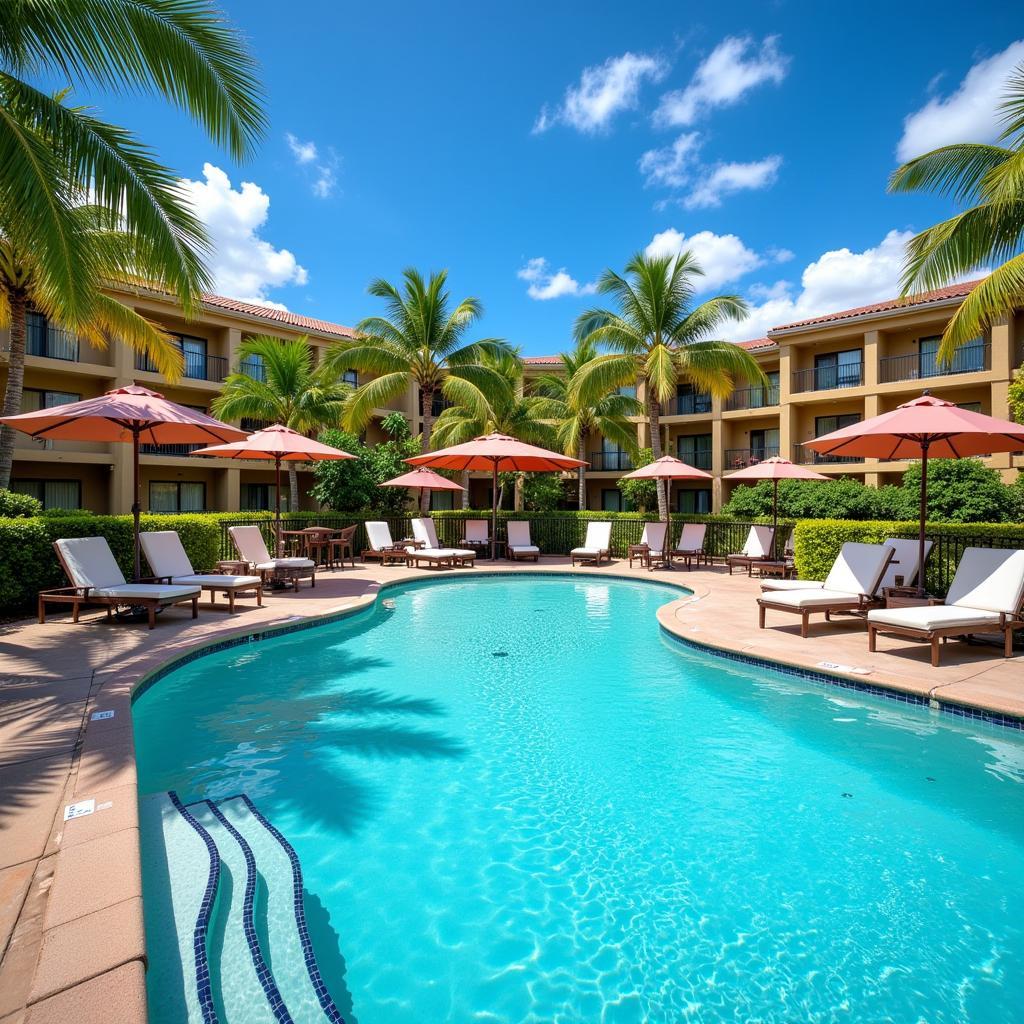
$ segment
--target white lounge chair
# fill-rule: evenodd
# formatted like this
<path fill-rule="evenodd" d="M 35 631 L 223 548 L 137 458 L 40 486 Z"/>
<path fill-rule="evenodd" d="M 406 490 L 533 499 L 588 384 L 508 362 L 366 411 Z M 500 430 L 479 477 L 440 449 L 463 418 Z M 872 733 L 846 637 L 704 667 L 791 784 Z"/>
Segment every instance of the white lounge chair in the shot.
<path fill-rule="evenodd" d="M 308 558 L 296 557 L 274 558 L 270 556 L 260 528 L 254 525 L 230 526 L 228 531 L 241 561 L 247 563 L 249 571 L 258 573 L 264 582 L 290 584 L 297 593 L 299 580 L 309 578 L 312 586 L 315 587 L 315 562 Z"/>
<path fill-rule="evenodd" d="M 875 545 L 847 542 L 843 547 L 822 587 L 782 592 L 764 592 L 758 599 L 760 628 L 764 630 L 766 609 L 771 609 L 801 615 L 801 636 L 807 638 L 810 614 L 823 611 L 827 622 L 832 612 L 845 611 L 865 611 L 878 600 L 875 596 L 880 582 L 893 555 L 893 549 L 886 545 Z"/>
<path fill-rule="evenodd" d="M 882 543 L 892 548 L 894 555 L 880 582 L 876 596 L 883 597 L 885 589 L 896 585 L 895 581 L 896 575 L 903 576 L 903 586 L 911 586 L 916 583 L 919 569 L 918 563 L 919 543 L 917 539 L 889 538 Z M 761 588 L 763 592 L 804 590 L 824 587 L 824 581 L 771 579 L 766 578 L 761 580 Z M 925 541 L 925 558 L 926 564 L 933 546 L 933 542 Z"/>
<path fill-rule="evenodd" d="M 459 543 L 474 550 L 486 553 L 490 546 L 489 525 L 488 521 L 483 519 L 466 520 L 464 531 L 465 535 Z"/>
<path fill-rule="evenodd" d="M 922 606 L 871 610 L 868 614 L 868 650 L 875 653 L 877 633 L 930 641 L 932 667 L 939 666 L 939 640 L 979 633 L 1002 633 L 1004 637 L 1004 657 L 1012 657 L 1013 631 L 1024 629 L 1024 550 L 979 548 L 965 548 L 944 602 L 938 601 Z"/>
<path fill-rule="evenodd" d="M 774 527 L 752 525 L 750 529 L 742 551 L 727 555 L 726 562 L 731 576 L 734 567 L 745 567 L 750 575 L 752 562 L 770 560 L 776 531 Z"/>
<path fill-rule="evenodd" d="M 691 568 L 691 562 L 695 561 L 699 568 L 702 561 L 706 564 L 711 560 L 704 549 L 707 532 L 707 524 L 699 523 L 688 523 L 683 525 L 677 545 L 671 551 L 671 556 L 683 558 L 687 567 Z"/>
<path fill-rule="evenodd" d="M 434 523 L 429 517 L 412 519 L 413 537 L 421 546 L 407 548 L 408 559 L 418 566 L 421 560 L 437 567 L 447 565 L 451 567 L 471 565 L 475 562 L 476 552 L 469 549 L 443 548 L 439 544 Z"/>
<path fill-rule="evenodd" d="M 540 548 L 532 543 L 529 521 L 508 521 L 507 526 L 507 545 L 506 549 L 507 557 L 511 560 L 520 560 L 531 559 L 536 562 L 539 560 Z"/>
<path fill-rule="evenodd" d="M 373 559 L 379 559 L 383 565 L 407 562 L 407 552 L 404 546 L 393 542 L 388 523 L 383 521 L 368 521 L 364 523 L 369 547 L 361 551 L 361 557 L 364 562 Z"/>
<path fill-rule="evenodd" d="M 611 521 L 594 521 L 589 523 L 583 545 L 574 549 L 570 552 L 571 562 L 573 566 L 582 561 L 592 561 L 597 565 L 601 565 L 602 559 L 610 561 L 610 537 L 612 525 Z"/>
<path fill-rule="evenodd" d="M 666 542 L 667 524 L 662 522 L 649 522 L 644 524 L 640 542 L 635 545 L 630 545 L 628 549 L 629 566 L 632 567 L 634 558 L 638 558 L 642 565 L 646 564 L 651 570 L 655 561 L 664 562 L 666 557 L 665 546 Z"/>
<path fill-rule="evenodd" d="M 105 538 L 99 536 L 56 540 L 54 546 L 57 556 L 72 586 L 41 592 L 38 596 L 38 612 L 40 624 L 45 622 L 45 605 L 50 604 L 72 604 L 72 620 L 78 623 L 80 607 L 84 605 L 106 606 L 109 621 L 115 608 L 139 606 L 147 608 L 149 629 L 154 629 L 156 610 L 175 604 L 192 603 L 192 618 L 197 618 L 200 587 L 195 585 L 174 585 L 143 582 L 128 583 L 116 561 Z"/>
<path fill-rule="evenodd" d="M 141 532 L 140 538 L 142 550 L 156 581 L 173 585 L 192 585 L 209 592 L 211 607 L 215 604 L 216 591 L 227 593 L 229 613 L 234 614 L 236 596 L 241 593 L 255 591 L 257 605 L 262 606 L 262 579 L 258 576 L 222 574 L 196 574 L 176 531 Z"/>

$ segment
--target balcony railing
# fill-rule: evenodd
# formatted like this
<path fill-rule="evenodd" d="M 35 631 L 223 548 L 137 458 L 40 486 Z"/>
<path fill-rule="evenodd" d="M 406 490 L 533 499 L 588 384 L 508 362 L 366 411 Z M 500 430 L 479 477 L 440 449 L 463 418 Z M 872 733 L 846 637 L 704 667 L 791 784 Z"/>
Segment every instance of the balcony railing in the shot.
<path fill-rule="evenodd" d="M 677 457 L 684 462 L 695 468 L 707 471 L 712 470 L 713 458 L 711 450 L 705 450 L 693 451 L 677 450 Z"/>
<path fill-rule="evenodd" d="M 589 458 L 591 469 L 595 471 L 627 471 L 633 469 L 633 462 L 629 453 L 625 451 L 597 451 L 590 454 Z"/>
<path fill-rule="evenodd" d="M 187 456 L 198 449 L 207 446 L 203 444 L 140 444 L 139 448 L 140 454 L 163 456 Z"/>
<path fill-rule="evenodd" d="M 664 415 L 681 415 L 710 414 L 712 410 L 712 399 L 710 394 L 699 393 L 678 396 L 670 400 L 665 407 Z"/>
<path fill-rule="evenodd" d="M 858 364 L 844 364 L 836 366 L 824 366 L 792 371 L 793 393 L 800 393 L 856 387 L 864 383 L 864 367 L 862 362 Z"/>
<path fill-rule="evenodd" d="M 77 361 L 79 357 L 79 340 L 77 336 L 64 330 L 51 327 L 43 329 L 34 329 L 30 324 L 26 339 L 26 355 L 71 361 Z"/>
<path fill-rule="evenodd" d="M 228 371 L 228 361 L 225 357 L 206 355 L 198 352 L 184 351 L 183 378 L 219 382 L 225 381 Z M 135 368 L 140 371 L 147 372 L 159 372 L 155 364 L 145 353 L 136 353 L 135 360 Z"/>
<path fill-rule="evenodd" d="M 806 465 L 824 465 L 858 463 L 865 461 L 862 456 L 844 456 L 818 453 L 801 445 L 794 445 L 794 450 L 792 460 L 795 464 Z"/>
<path fill-rule="evenodd" d="M 253 359 L 243 359 L 239 365 L 239 372 L 261 382 L 265 382 L 266 378 L 266 374 L 265 367 L 261 360 Z"/>
<path fill-rule="evenodd" d="M 752 448 L 725 449 L 725 471 L 739 469 L 758 464 L 769 458 L 779 457 L 780 451 L 777 446 L 764 446 Z"/>
<path fill-rule="evenodd" d="M 771 407 L 779 405 L 780 397 L 780 390 L 778 385 L 770 385 L 762 387 L 752 387 L 736 390 L 725 400 L 725 411 L 732 411 L 747 410 Z"/>
<path fill-rule="evenodd" d="M 926 379 L 933 377 L 987 371 L 991 366 L 991 345 L 983 343 L 965 345 L 957 350 L 948 363 L 940 362 L 934 353 L 912 353 L 901 356 L 883 357 L 879 362 L 879 383 L 888 383 Z"/>

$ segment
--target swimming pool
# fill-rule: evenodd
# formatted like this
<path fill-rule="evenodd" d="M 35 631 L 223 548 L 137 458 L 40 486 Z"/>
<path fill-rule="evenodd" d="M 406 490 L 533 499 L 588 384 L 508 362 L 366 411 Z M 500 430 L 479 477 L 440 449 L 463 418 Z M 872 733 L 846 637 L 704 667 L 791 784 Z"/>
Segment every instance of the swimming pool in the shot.
<path fill-rule="evenodd" d="M 346 1021 L 368 1024 L 420 1021 L 784 1021 L 1005 1022 L 1017 1014 L 1024 972 L 1024 737 L 688 650 L 659 631 L 654 610 L 680 593 L 655 583 L 527 574 L 497 579 L 454 577 L 388 589 L 395 608 L 213 654 L 179 668 L 143 693 L 133 707 L 141 795 L 176 790 L 183 801 L 224 801 L 243 793 L 294 847 L 303 868 L 304 906 L 323 977 Z M 210 975 L 238 981 L 227 938 L 211 945 Z M 146 866 L 147 930 L 151 951 L 165 922 L 151 896 L 156 871 Z M 295 988 L 302 966 L 274 953 L 272 971 Z M 154 998 L 151 981 L 151 1020 L 172 1020 Z M 181 916 L 193 918 L 201 891 Z M 296 1021 L 324 1018 L 301 1010 Z"/>

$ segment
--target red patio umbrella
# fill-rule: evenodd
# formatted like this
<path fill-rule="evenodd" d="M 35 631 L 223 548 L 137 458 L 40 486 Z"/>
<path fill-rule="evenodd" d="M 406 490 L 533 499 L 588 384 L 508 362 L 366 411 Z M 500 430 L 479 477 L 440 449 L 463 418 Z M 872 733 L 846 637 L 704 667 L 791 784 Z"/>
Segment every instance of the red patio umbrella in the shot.
<path fill-rule="evenodd" d="M 954 458 L 1024 451 L 1024 426 L 960 408 L 953 403 L 934 397 L 925 391 L 922 396 L 901 405 L 892 411 L 849 426 L 804 443 L 810 450 L 829 455 L 845 455 L 885 459 L 921 459 L 921 482 L 919 514 L 919 566 L 924 566 L 925 528 L 927 508 L 927 471 L 929 457 Z M 918 594 L 924 594 L 924 574 L 922 570 L 918 576 Z"/>
<path fill-rule="evenodd" d="M 773 484 L 773 528 L 777 526 L 778 485 L 780 480 L 801 480 L 824 481 L 827 477 L 805 467 L 793 464 L 790 460 L 780 457 L 773 457 L 731 473 L 726 479 L 731 480 L 771 480 Z"/>
<path fill-rule="evenodd" d="M 139 451 L 140 442 L 157 445 L 232 441 L 245 436 L 245 431 L 221 422 L 201 412 L 170 402 L 161 394 L 136 384 L 113 390 L 95 398 L 0 419 L 5 424 L 36 438 L 50 440 L 62 439 L 103 442 L 132 442 L 133 448 L 134 579 L 141 575 Z"/>
<path fill-rule="evenodd" d="M 281 556 L 280 474 L 282 461 L 310 461 L 351 459 L 356 457 L 339 449 L 333 448 L 283 425 L 273 425 L 255 432 L 242 440 L 197 450 L 191 454 L 236 459 L 274 460 L 275 464 L 275 517 L 276 555 Z"/>
<path fill-rule="evenodd" d="M 419 490 L 421 499 L 424 491 L 444 490 L 461 491 L 466 490 L 461 485 L 427 468 L 421 467 L 380 484 L 379 486 L 401 488 L 415 488 Z"/>
<path fill-rule="evenodd" d="M 499 472 L 516 472 L 520 471 L 551 472 L 577 468 L 587 464 L 583 461 L 538 447 L 499 433 L 491 433 L 462 444 L 406 459 L 409 464 L 462 471 L 490 470 L 492 474 L 492 510 L 491 555 L 494 560 L 496 543 L 498 478 Z"/>
<path fill-rule="evenodd" d="M 624 475 L 623 479 L 646 479 L 661 480 L 665 481 L 666 522 L 669 522 L 670 510 L 670 498 L 671 480 L 676 479 L 712 479 L 711 474 L 689 465 L 679 459 L 672 456 L 665 456 L 649 464 Z"/>

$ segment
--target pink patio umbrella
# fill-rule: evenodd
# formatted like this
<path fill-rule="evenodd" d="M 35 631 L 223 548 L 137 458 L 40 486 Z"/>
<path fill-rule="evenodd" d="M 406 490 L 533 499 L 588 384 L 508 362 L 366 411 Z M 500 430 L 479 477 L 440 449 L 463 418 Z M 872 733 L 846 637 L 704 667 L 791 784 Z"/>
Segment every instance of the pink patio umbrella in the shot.
<path fill-rule="evenodd" d="M 406 459 L 412 465 L 461 471 L 488 470 L 492 472 L 492 507 L 491 558 L 495 559 L 497 520 L 498 472 L 552 472 L 578 468 L 587 464 L 583 461 L 538 447 L 499 433 L 491 433 L 462 444 Z"/>
<path fill-rule="evenodd" d="M 427 468 L 418 468 L 379 485 L 383 487 L 408 488 L 418 489 L 421 497 L 425 491 L 443 490 L 460 491 L 466 490 L 461 485 Z"/>
<path fill-rule="evenodd" d="M 924 562 L 928 461 L 930 457 L 955 458 L 1024 451 L 1024 426 L 960 408 L 953 403 L 934 397 L 927 390 L 920 397 L 898 406 L 895 410 L 849 426 L 804 443 L 805 447 L 822 454 L 887 459 L 921 459 L 921 481 L 919 515 L 919 555 L 918 594 L 924 595 Z"/>
<path fill-rule="evenodd" d="M 157 445 L 232 441 L 245 436 L 245 431 L 223 423 L 201 412 L 170 402 L 162 394 L 140 386 L 132 385 L 113 390 L 95 398 L 0 419 L 2 423 L 39 439 L 52 440 L 62 439 L 103 442 L 132 442 L 133 448 L 134 580 L 141 575 L 139 449 L 140 442 Z"/>
<path fill-rule="evenodd" d="M 793 464 L 790 460 L 779 457 L 773 457 L 729 474 L 727 480 L 771 480 L 773 485 L 773 528 L 777 527 L 778 485 L 780 480 L 801 480 L 824 481 L 827 477 L 805 467 Z"/>
<path fill-rule="evenodd" d="M 689 479 L 712 479 L 711 474 L 689 465 L 679 459 L 672 456 L 665 456 L 649 464 L 624 475 L 623 479 L 644 479 L 663 480 L 665 483 L 666 523 L 669 523 L 671 481 Z"/>
<path fill-rule="evenodd" d="M 276 553 L 279 557 L 282 551 L 281 534 L 280 490 L 281 461 L 310 461 L 351 459 L 357 457 L 338 449 L 331 447 L 282 425 L 273 425 L 255 432 L 241 440 L 197 450 L 191 454 L 236 459 L 274 460 L 275 466 L 275 519 Z"/>

